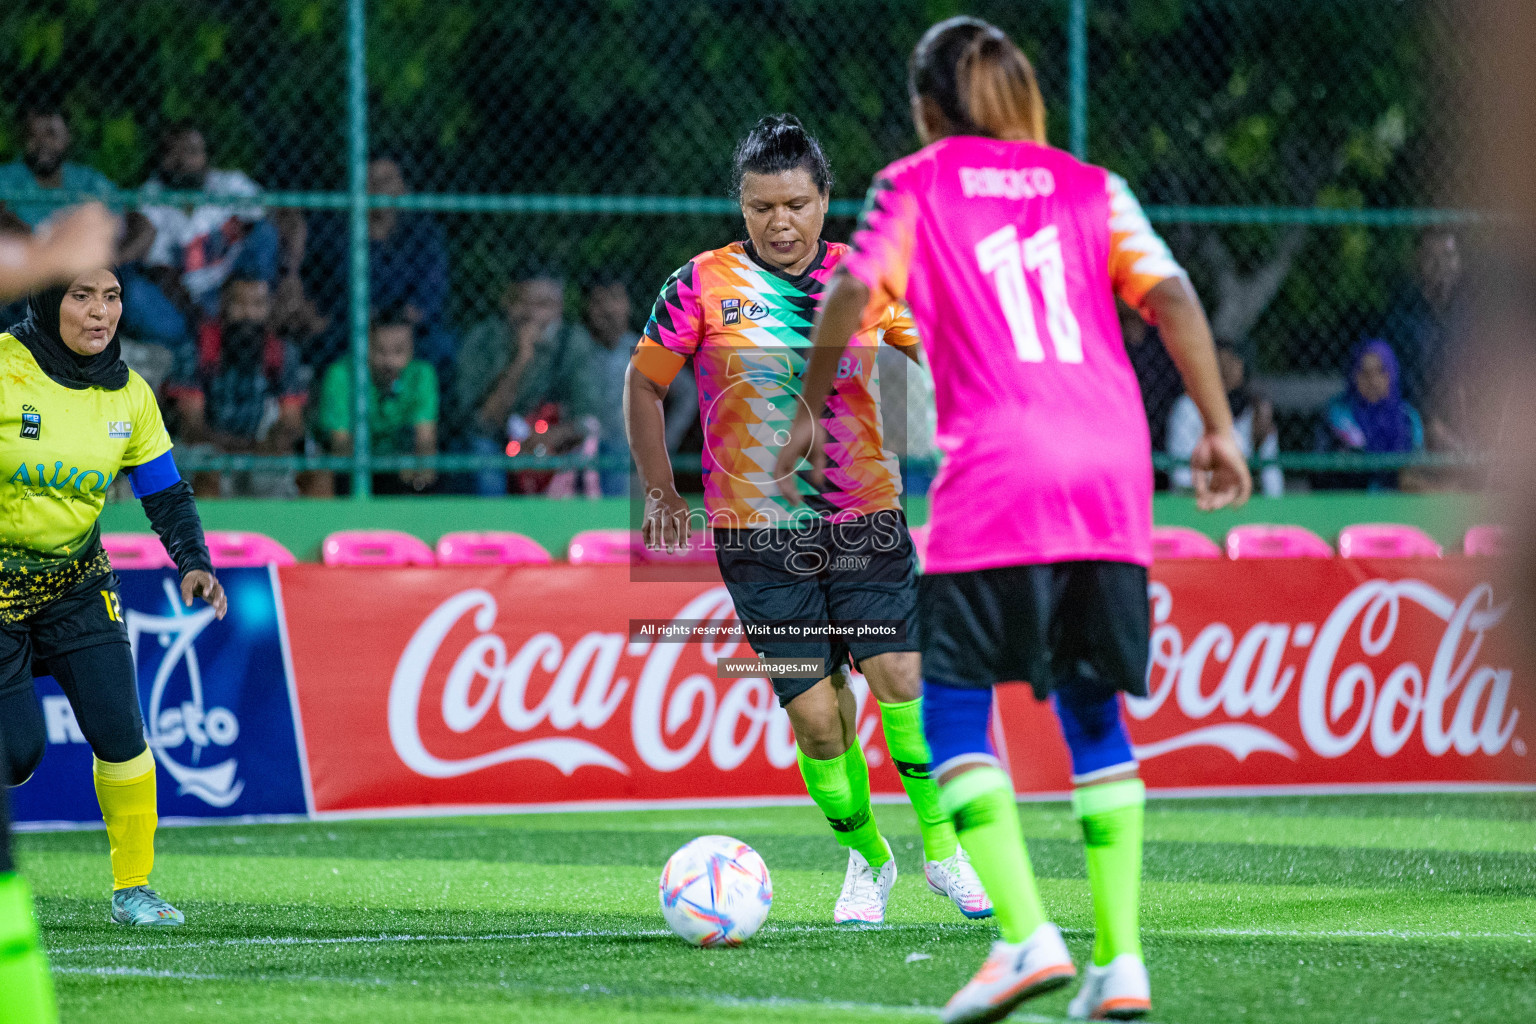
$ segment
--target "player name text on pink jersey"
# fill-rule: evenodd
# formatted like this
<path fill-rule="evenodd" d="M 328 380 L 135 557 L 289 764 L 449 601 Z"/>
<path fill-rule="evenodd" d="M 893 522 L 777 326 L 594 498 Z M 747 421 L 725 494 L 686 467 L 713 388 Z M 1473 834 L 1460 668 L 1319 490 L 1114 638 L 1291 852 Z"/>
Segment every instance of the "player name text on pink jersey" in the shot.
<path fill-rule="evenodd" d="M 1019 168 L 987 167 L 960 167 L 959 173 L 963 195 L 967 198 L 1006 198 L 1011 200 L 1039 198 L 1053 194 L 1056 188 L 1055 179 L 1050 169 L 1039 166 Z"/>

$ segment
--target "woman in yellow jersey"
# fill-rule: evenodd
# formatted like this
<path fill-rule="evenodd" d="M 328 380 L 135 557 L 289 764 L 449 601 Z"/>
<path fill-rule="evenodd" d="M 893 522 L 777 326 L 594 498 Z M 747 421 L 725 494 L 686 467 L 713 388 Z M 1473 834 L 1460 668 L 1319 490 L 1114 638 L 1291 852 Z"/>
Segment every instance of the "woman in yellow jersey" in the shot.
<path fill-rule="evenodd" d="M 16 872 L 9 845 L 9 817 L 5 789 L 0 785 L 0 991 L 6 994 L 7 1019 L 18 1024 L 52 1024 L 57 1019 L 48 964 L 42 951 L 30 894 L 22 877 Z M 117 232 L 117 221 L 99 204 L 93 203 L 55 217 L 47 230 L 28 235 L 0 235 L 0 302 L 100 265 L 109 260 Z M 6 763 L 3 745 L 0 741 L 0 764 Z"/>
<path fill-rule="evenodd" d="M 146 382 L 123 363 L 115 334 L 122 310 L 122 285 L 111 269 L 80 273 L 65 286 L 44 289 L 29 296 L 27 319 L 0 334 L 0 729 L 8 784 L 19 785 L 33 773 L 45 750 L 45 723 L 31 683 L 35 664 L 58 680 L 95 755 L 93 776 L 110 843 L 113 883 L 111 919 L 124 924 L 179 925 L 184 915 L 148 887 L 157 817 L 154 759 L 145 741 L 134 668 L 115 575 L 101 545 L 98 519 L 110 482 L 126 470 L 151 522 L 181 572 L 184 602 L 200 595 L 223 617 L 227 600 L 213 573 L 190 487 L 180 478 L 154 396 Z"/>

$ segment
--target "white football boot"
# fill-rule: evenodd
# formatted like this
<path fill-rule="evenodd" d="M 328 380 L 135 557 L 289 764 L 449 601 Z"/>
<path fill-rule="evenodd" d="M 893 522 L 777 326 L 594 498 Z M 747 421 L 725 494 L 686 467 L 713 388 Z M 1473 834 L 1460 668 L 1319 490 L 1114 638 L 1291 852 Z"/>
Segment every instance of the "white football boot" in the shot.
<path fill-rule="evenodd" d="M 1075 1019 L 1126 1020 L 1138 1018 L 1150 1012 L 1150 988 L 1148 975 L 1142 958 L 1128 953 L 1117 956 L 1107 965 L 1101 967 L 1090 964 L 1080 990 L 1069 1005 L 1069 1016 Z"/>
<path fill-rule="evenodd" d="M 968 857 L 962 848 L 957 847 L 955 853 L 942 861 L 926 861 L 924 868 L 925 877 L 930 890 L 953 901 L 965 918 L 976 919 L 993 916 L 993 907 Z"/>
<path fill-rule="evenodd" d="M 1023 943 L 995 942 L 986 961 L 973 978 L 948 1001 L 940 1018 L 945 1024 L 983 1024 L 1003 1019 L 1016 1007 L 1026 1000 L 1065 985 L 1077 974 L 1056 925 L 1047 922 L 1039 926 Z"/>
<path fill-rule="evenodd" d="M 888 842 L 882 838 L 889 858 L 877 873 L 871 867 L 865 857 L 856 850 L 850 849 L 848 864 L 842 889 L 834 907 L 834 924 L 883 924 L 887 901 L 897 876 L 896 864 Z"/>

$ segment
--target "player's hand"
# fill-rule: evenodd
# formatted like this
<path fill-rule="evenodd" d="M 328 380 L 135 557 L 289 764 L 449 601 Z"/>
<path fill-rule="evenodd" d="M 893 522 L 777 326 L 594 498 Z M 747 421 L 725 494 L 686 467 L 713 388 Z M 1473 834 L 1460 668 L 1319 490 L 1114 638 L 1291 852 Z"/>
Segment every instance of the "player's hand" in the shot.
<path fill-rule="evenodd" d="M 190 607 L 195 597 L 200 596 L 215 609 L 217 619 L 223 619 L 227 611 L 227 599 L 224 589 L 213 573 L 202 570 L 193 570 L 185 575 L 181 582 L 181 589 L 184 605 Z"/>
<path fill-rule="evenodd" d="M 60 213 L 40 227 L 39 233 L 45 246 L 45 257 L 59 277 L 67 280 L 83 273 L 112 265 L 120 223 L 100 202 L 89 202 Z"/>
<path fill-rule="evenodd" d="M 797 470 L 802 459 L 809 461 L 812 467 L 813 481 L 818 487 L 823 485 L 826 460 L 822 433 L 814 422 L 804 417 L 797 417 L 791 428 L 789 440 L 779 449 L 774 468 L 774 480 L 784 498 L 793 506 L 804 505 L 804 499 L 799 490 Z"/>
<path fill-rule="evenodd" d="M 691 536 L 690 510 L 686 501 L 674 490 L 650 488 L 646 496 L 644 518 L 642 526 L 642 539 L 648 550 L 680 551 L 687 547 Z"/>
<path fill-rule="evenodd" d="M 1238 507 L 1246 503 L 1252 492 L 1252 479 L 1248 466 L 1234 435 L 1230 432 L 1216 434 L 1206 433 L 1194 448 L 1190 461 L 1198 508 L 1202 511 L 1212 511 L 1226 507 Z"/>

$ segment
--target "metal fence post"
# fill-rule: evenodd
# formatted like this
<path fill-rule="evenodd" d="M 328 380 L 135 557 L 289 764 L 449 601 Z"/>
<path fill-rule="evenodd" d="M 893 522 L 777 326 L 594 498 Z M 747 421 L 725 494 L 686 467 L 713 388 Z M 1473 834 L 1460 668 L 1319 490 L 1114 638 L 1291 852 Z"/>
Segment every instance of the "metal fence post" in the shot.
<path fill-rule="evenodd" d="M 1087 14 L 1088 0 L 1069 0 L 1068 41 L 1069 83 L 1069 147 L 1074 156 L 1086 160 L 1088 143 L 1088 81 Z"/>
<path fill-rule="evenodd" d="M 367 177 L 367 117 L 365 0 L 348 0 L 348 141 L 350 256 L 350 349 L 352 360 L 354 402 L 352 492 L 353 499 L 367 499 L 371 493 L 370 453 L 371 443 L 368 414 L 370 379 L 368 362 L 369 295 Z"/>

